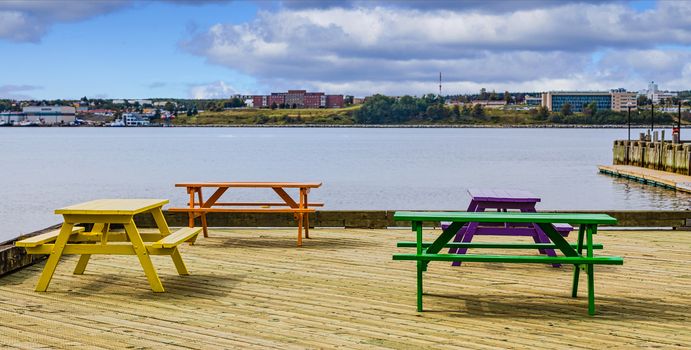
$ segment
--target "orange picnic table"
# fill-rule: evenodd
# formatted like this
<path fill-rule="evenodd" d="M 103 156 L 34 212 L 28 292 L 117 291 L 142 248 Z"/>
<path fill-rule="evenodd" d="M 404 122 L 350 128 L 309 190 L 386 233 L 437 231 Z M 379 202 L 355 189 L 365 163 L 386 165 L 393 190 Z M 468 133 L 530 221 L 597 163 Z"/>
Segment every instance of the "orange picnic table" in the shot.
<path fill-rule="evenodd" d="M 302 246 L 303 230 L 305 238 L 309 238 L 309 214 L 315 212 L 315 207 L 322 207 L 324 203 L 310 203 L 307 198 L 311 189 L 320 187 L 322 183 L 296 182 L 188 182 L 175 184 L 175 187 L 185 187 L 189 196 L 188 208 L 169 208 L 170 212 L 187 212 L 189 216 L 189 226 L 194 227 L 195 219 L 199 217 L 201 221 L 204 237 L 208 237 L 207 221 L 206 214 L 212 212 L 237 213 L 292 213 L 298 225 L 297 246 Z M 283 202 L 222 202 L 218 200 L 231 188 L 245 188 L 272 189 Z M 289 189 L 298 189 L 298 198 L 294 199 L 287 191 Z M 214 192 L 205 200 L 202 192 L 204 188 Z"/>

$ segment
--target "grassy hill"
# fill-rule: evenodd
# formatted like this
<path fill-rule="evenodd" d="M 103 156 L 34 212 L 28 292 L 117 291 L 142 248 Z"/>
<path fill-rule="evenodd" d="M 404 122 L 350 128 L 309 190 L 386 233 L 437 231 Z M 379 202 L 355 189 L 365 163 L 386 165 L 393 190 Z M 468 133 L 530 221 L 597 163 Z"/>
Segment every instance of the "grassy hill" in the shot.
<path fill-rule="evenodd" d="M 306 124 L 338 124 L 347 125 L 354 124 L 353 114 L 361 107 L 357 105 L 349 107 L 334 109 L 258 109 L 252 108 L 227 110 L 219 112 L 202 112 L 195 116 L 179 115 L 174 124 L 217 125 L 264 124 L 279 125 Z"/>

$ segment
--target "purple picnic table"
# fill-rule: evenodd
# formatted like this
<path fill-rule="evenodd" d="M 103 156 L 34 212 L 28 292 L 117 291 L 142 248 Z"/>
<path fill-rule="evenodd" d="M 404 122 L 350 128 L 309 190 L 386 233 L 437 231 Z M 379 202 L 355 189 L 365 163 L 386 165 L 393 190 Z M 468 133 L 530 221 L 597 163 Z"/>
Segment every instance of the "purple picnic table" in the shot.
<path fill-rule="evenodd" d="M 507 211 L 536 212 L 536 204 L 542 200 L 528 191 L 520 190 L 494 189 L 469 189 L 468 192 L 471 197 L 471 201 L 468 207 L 467 212 L 482 212 L 486 210 Z M 476 222 L 471 222 L 461 228 L 454 237 L 454 242 L 470 243 L 475 235 L 531 236 L 535 243 L 551 243 L 550 239 L 537 224 L 513 223 L 485 223 L 481 226 Z M 567 236 L 573 227 L 567 224 L 554 224 L 555 229 L 563 236 Z M 539 253 L 551 256 L 556 256 L 554 249 L 538 249 Z M 450 248 L 449 253 L 465 254 L 468 248 Z M 450 223 L 441 222 L 442 229 L 446 229 Z M 462 262 L 453 262 L 452 266 L 460 266 Z M 561 265 L 553 264 L 554 268 Z"/>

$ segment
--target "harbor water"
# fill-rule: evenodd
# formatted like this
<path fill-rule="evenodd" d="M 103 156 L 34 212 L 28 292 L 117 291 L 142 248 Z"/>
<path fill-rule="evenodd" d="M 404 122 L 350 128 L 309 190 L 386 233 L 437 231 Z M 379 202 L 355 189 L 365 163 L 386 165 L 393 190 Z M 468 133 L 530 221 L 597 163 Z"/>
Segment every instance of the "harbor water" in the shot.
<path fill-rule="evenodd" d="M 324 210 L 419 209 L 464 210 L 469 202 L 467 188 L 509 188 L 529 190 L 543 199 L 538 208 L 563 210 L 608 209 L 616 210 L 661 209 L 686 210 L 691 207 L 689 195 L 598 174 L 596 165 L 612 163 L 612 140 L 626 138 L 626 129 L 543 129 L 315 128 L 1 128 L 0 133 L 0 154 L 2 158 L 0 195 L 1 241 L 60 222 L 61 218 L 53 213 L 55 208 L 99 198 L 165 198 L 178 207 L 186 204 L 186 192 L 173 184 L 188 181 L 320 181 L 324 185 L 310 193 L 310 201 L 325 202 Z M 254 189 L 226 194 L 239 201 L 274 200 L 275 194 Z"/>

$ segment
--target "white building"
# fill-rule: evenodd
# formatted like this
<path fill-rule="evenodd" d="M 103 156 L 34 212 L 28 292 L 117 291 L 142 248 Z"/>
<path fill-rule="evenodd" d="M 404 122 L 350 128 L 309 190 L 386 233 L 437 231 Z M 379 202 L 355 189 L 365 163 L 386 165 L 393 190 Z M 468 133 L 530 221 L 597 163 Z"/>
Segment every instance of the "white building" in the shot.
<path fill-rule="evenodd" d="M 653 80 L 648 84 L 648 88 L 649 89 L 645 90 L 645 94 L 649 100 L 650 100 L 655 104 L 659 104 L 663 100 L 668 99 L 673 97 L 677 97 L 677 93 L 666 91 L 662 91 L 658 90 L 658 84 L 655 84 Z"/>
<path fill-rule="evenodd" d="M 29 106 L 23 108 L 22 112 L 25 116 L 25 120 L 42 124 L 64 124 L 73 123 L 76 118 L 76 111 L 75 107 L 57 106 Z"/>
<path fill-rule="evenodd" d="M 141 116 L 135 113 L 124 113 L 121 118 L 117 119 L 110 124 L 110 126 L 117 127 L 121 127 L 125 126 L 129 127 L 142 126 L 150 126 L 150 121 L 146 118 Z"/>

